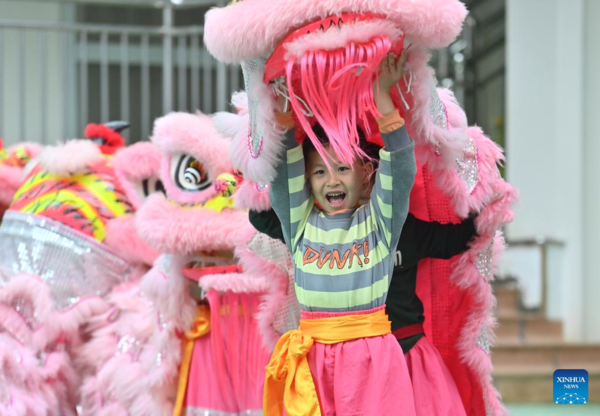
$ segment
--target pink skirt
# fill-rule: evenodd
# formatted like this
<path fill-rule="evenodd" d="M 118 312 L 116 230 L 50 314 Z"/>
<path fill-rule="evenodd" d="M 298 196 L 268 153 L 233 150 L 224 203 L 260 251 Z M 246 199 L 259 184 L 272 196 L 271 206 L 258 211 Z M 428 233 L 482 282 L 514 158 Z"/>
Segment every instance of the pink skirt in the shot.
<path fill-rule="evenodd" d="M 345 416 L 416 415 L 412 386 L 404 356 L 398 342 L 392 334 L 383 336 L 364 338 L 330 345 L 326 344 L 314 343 L 307 357 L 319 399 L 322 415 L 327 416 Z M 337 313 L 318 313 L 302 312 L 302 319 L 321 318 L 341 315 Z M 362 313 L 371 313 L 381 308 L 359 312 Z"/>
<path fill-rule="evenodd" d="M 186 415 L 218 415 L 229 414 L 262 415 L 263 390 L 265 369 L 271 354 L 263 344 L 255 317 L 260 301 L 260 294 L 241 294 L 229 293 L 219 294 L 213 291 L 208 294 L 211 312 L 211 329 L 208 334 L 196 340 L 193 353 L 185 399 Z"/>
<path fill-rule="evenodd" d="M 405 356 L 412 383 L 416 413 L 420 416 L 465 416 L 466 414 L 458 389 L 450 373 L 437 350 L 426 337 L 422 337 L 417 343 Z"/>

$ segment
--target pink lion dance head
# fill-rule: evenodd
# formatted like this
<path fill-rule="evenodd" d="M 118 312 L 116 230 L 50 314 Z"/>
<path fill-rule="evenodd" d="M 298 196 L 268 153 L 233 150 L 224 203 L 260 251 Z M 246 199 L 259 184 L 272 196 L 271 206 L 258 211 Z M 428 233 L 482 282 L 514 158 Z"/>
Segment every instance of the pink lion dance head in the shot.
<path fill-rule="evenodd" d="M 419 166 L 411 199 L 411 212 L 422 220 L 446 223 L 459 221 L 471 212 L 480 212 L 476 224 L 478 236 L 466 253 L 452 260 L 425 260 L 418 273 L 417 293 L 424 303 L 426 315 L 425 333 L 439 351 L 456 382 L 467 414 L 503 414 L 505 410 L 491 382 L 491 364 L 488 341 L 493 338 L 493 296 L 490 285 L 497 258 L 503 247 L 500 228 L 512 219 L 512 207 L 518 192 L 499 176 L 496 165 L 503 160 L 502 150 L 475 127 L 468 127 L 465 115 L 449 91 L 437 89 L 433 69 L 428 66 L 429 50 L 449 46 L 460 33 L 467 11 L 459 0 L 327 0 L 246 0 L 207 12 L 204 39 L 208 50 L 221 62 L 242 64 L 248 96 L 248 134 L 238 130 L 232 151 L 235 163 L 247 179 L 264 185 L 274 180 L 276 163 L 281 152 L 281 133 L 274 116 L 276 95 L 285 95 L 300 126 L 311 136 L 309 125 L 316 121 L 323 125 L 339 158 L 349 160 L 356 151 L 356 126 L 372 132 L 373 118 L 378 115 L 373 105 L 372 85 L 381 59 L 387 53 L 410 47 L 406 68 L 409 72 L 391 92 L 395 106 L 399 110 L 416 145 L 415 151 Z M 458 312 L 451 308 L 456 304 L 465 305 Z"/>
<path fill-rule="evenodd" d="M 4 350 L 14 343 L 19 352 L 0 359 L 9 360 L 16 359 L 17 363 L 5 363 L 2 367 L 11 369 L 5 376 L 11 401 L 7 414 L 76 414 L 75 405 L 78 399 L 78 375 L 73 362 L 86 339 L 88 327 L 102 314 L 110 310 L 109 294 L 118 286 L 134 282 L 151 264 L 157 253 L 138 238 L 134 226 L 134 213 L 140 201 L 134 189 L 137 181 L 157 181 L 158 164 L 150 162 L 157 149 L 141 146 L 134 149 L 122 149 L 116 158 L 103 155 L 97 144 L 87 140 L 73 140 L 63 145 L 47 147 L 40 153 L 16 192 L 0 230 L 0 244 L 3 254 L 0 258 L 0 298 L 2 338 L 0 349 Z M 137 171 L 134 163 L 141 161 L 147 165 Z M 24 387 L 29 394 L 22 395 Z"/>
<path fill-rule="evenodd" d="M 114 324 L 97 334 L 88 351 L 90 358 L 94 351 L 108 351 L 96 366 L 96 375 L 87 379 L 83 394 L 83 407 L 86 414 L 137 413 L 147 415 L 190 412 L 197 408 L 237 414 L 261 409 L 263 372 L 270 352 L 255 320 L 263 294 L 269 290 L 269 277 L 279 268 L 261 261 L 251 250 L 254 231 L 248 221 L 248 213 L 235 209 L 235 196 L 242 179 L 235 171 L 229 158 L 231 139 L 219 135 L 211 118 L 203 114 L 171 113 L 155 121 L 152 141 L 161 152 L 161 181 L 167 194 L 153 194 L 143 204 L 137 214 L 137 230 L 146 242 L 163 253 L 141 281 L 138 306 L 123 310 Z"/>

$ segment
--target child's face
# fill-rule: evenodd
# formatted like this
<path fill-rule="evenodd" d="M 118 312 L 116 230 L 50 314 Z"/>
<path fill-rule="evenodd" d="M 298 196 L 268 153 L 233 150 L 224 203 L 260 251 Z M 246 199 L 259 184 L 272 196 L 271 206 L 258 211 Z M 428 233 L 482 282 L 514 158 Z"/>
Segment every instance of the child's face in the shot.
<path fill-rule="evenodd" d="M 312 193 L 318 203 L 327 214 L 331 214 L 354 208 L 358 205 L 361 198 L 367 189 L 373 167 L 370 161 L 366 163 L 357 158 L 354 164 L 354 170 L 348 165 L 340 163 L 331 148 L 327 145 L 326 149 L 330 157 L 329 160 L 330 168 L 328 168 L 323 159 L 315 149 L 308 152 L 306 163 L 306 173 Z"/>

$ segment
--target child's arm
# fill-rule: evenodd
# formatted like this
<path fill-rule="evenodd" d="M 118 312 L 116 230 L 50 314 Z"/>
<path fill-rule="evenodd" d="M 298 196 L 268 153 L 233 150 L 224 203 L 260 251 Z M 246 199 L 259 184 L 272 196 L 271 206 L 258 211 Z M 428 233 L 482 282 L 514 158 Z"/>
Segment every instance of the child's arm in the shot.
<path fill-rule="evenodd" d="M 311 195 L 305 178 L 305 165 L 302 147 L 296 142 L 294 128 L 292 127 L 285 133 L 284 145 L 285 151 L 282 159 L 277 166 L 277 176 L 271 184 L 270 198 L 272 206 L 280 221 L 283 234 L 289 250 L 293 255 L 298 237 L 298 230 L 302 230 L 313 204 Z M 279 113 L 278 120 L 281 124 L 289 127 L 293 125 L 290 114 L 283 114 Z"/>
<path fill-rule="evenodd" d="M 376 182 L 371 195 L 371 203 L 379 224 L 383 230 L 389 247 L 395 247 L 399 239 L 403 224 L 408 213 L 410 192 L 412 188 L 416 171 L 414 152 L 414 144 L 408 135 L 402 119 L 393 104 L 389 91 L 392 86 L 398 83 L 402 75 L 405 53 L 398 61 L 393 54 L 389 54 L 384 60 L 379 78 L 379 90 L 376 94 L 377 105 L 379 110 L 383 115 L 378 121 L 385 147 L 380 150 L 380 162 L 376 177 Z"/>

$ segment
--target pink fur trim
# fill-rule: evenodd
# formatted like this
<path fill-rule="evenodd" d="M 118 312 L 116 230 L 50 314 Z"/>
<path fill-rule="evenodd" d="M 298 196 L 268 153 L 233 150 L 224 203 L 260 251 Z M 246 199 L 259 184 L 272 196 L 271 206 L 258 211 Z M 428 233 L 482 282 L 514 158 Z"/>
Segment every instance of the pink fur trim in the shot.
<path fill-rule="evenodd" d="M 455 165 L 456 159 L 460 157 L 468 144 L 468 140 L 464 126 L 458 126 L 450 125 L 445 129 L 434 124 L 430 112 L 431 95 L 435 88 L 435 82 L 434 71 L 427 64 L 430 57 L 425 51 L 417 47 L 413 47 L 405 65 L 412 73 L 412 84 L 410 93 L 414 101 L 411 108 L 408 112 L 397 96 L 395 105 L 401 110 L 407 122 L 411 136 L 414 140 L 417 148 L 424 147 L 427 151 L 416 152 L 422 164 L 428 163 L 434 169 L 444 168 Z M 441 157 L 433 151 L 437 148 Z"/>
<path fill-rule="evenodd" d="M 495 326 L 495 320 L 492 315 L 495 302 L 491 286 L 479 273 L 476 266 L 478 252 L 487 248 L 491 242 L 489 236 L 480 236 L 474 242 L 471 250 L 461 256 L 454 269 L 452 277 L 458 285 L 471 294 L 473 301 L 473 305 L 466 323 L 461 332 L 457 345 L 463 361 L 469 368 L 477 374 L 482 383 L 484 394 L 487 395 L 486 401 L 494 415 L 503 415 L 508 413 L 501 402 L 499 394 L 493 386 L 491 374 L 493 368 L 490 356 L 477 347 L 477 340 L 483 325 L 486 329 L 491 346 L 495 339 L 493 330 Z M 499 257 L 504 250 L 504 241 L 499 230 L 494 237 L 493 259 L 494 269 Z"/>
<path fill-rule="evenodd" d="M 29 345 L 42 350 L 62 337 L 68 342 L 77 342 L 77 332 L 80 326 L 96 315 L 102 313 L 108 309 L 108 305 L 103 299 L 92 297 L 83 299 L 69 309 L 60 312 L 55 310 L 48 286 L 36 275 L 21 274 L 12 277 L 8 283 L 0 289 L 0 302 L 10 305 L 13 300 L 20 299 L 30 304 L 37 319 L 33 324 L 31 337 Z"/>
<path fill-rule="evenodd" d="M 113 164 L 117 178 L 125 191 L 129 199 L 137 209 L 139 208 L 144 198 L 137 189 L 141 187 L 142 180 L 153 179 L 158 180 L 160 174 L 161 160 L 162 155 L 153 143 L 145 142 L 140 142 L 118 150 L 113 159 Z"/>
<path fill-rule="evenodd" d="M 466 115 L 464 111 L 460 106 L 451 90 L 444 88 L 437 88 L 437 92 L 440 99 L 445 106 L 447 119 L 449 126 L 452 126 L 452 128 L 468 128 L 468 123 Z"/>
<path fill-rule="evenodd" d="M 12 203 L 14 195 L 21 185 L 23 178 L 23 168 L 10 166 L 4 166 L 0 165 L 0 206 L 7 207 Z"/>
<path fill-rule="evenodd" d="M 236 250 L 236 255 L 240 258 L 240 262 L 245 272 L 250 275 L 265 276 L 267 285 L 261 298 L 261 302 L 256 314 L 256 318 L 260 332 L 263 338 L 263 344 L 270 352 L 282 334 L 275 331 L 272 325 L 275 319 L 275 314 L 283 304 L 287 295 L 288 273 L 279 265 L 272 263 L 250 251 L 247 247 L 247 244 L 257 232 L 252 228 L 248 228 L 240 237 L 240 244 Z M 284 243 L 276 242 L 280 244 Z"/>
<path fill-rule="evenodd" d="M 430 48 L 439 48 L 447 46 L 458 36 L 467 13 L 465 6 L 459 0 L 420 0 L 399 0 L 392 2 L 388 0 L 280 0 L 278 1 L 245 1 L 222 8 L 213 8 L 206 14 L 204 40 L 208 49 L 218 60 L 230 63 L 238 63 L 244 60 L 267 56 L 274 48 L 294 28 L 300 27 L 310 22 L 333 15 L 338 15 L 345 12 L 372 13 L 384 15 L 402 29 L 406 36 L 417 44 Z"/>
<path fill-rule="evenodd" d="M 170 197 L 175 199 L 182 203 L 197 203 L 204 202 L 216 194 L 211 187 L 201 192 L 186 192 L 181 190 L 174 184 L 171 175 L 171 157 L 182 153 L 190 155 L 203 164 L 211 180 L 215 180 L 219 174 L 231 172 L 233 168 L 227 156 L 231 141 L 220 136 L 214 126 L 211 118 L 201 113 L 195 115 L 187 113 L 171 113 L 155 121 L 152 140 L 163 154 L 161 173 L 161 178 Z"/>
<path fill-rule="evenodd" d="M 328 51 L 338 49 L 343 49 L 348 43 L 365 43 L 376 37 L 384 36 L 393 41 L 398 40 L 402 35 L 402 31 L 391 21 L 375 19 L 375 20 L 350 23 L 334 30 L 319 31 L 308 34 L 284 45 L 287 52 L 285 58 L 286 60 L 293 56 L 298 58 L 308 51 Z"/>
<path fill-rule="evenodd" d="M 259 212 L 271 209 L 270 196 L 270 189 L 261 190 L 257 189 L 259 185 L 255 182 L 249 180 L 245 180 L 240 187 L 238 187 L 234 195 L 235 201 L 235 209 L 251 209 Z"/>
<path fill-rule="evenodd" d="M 44 169 L 51 173 L 62 176 L 70 176 L 81 173 L 91 166 L 105 159 L 98 146 L 89 140 L 71 140 L 64 144 L 56 146 L 46 146 L 39 155 L 38 159 Z"/>
<path fill-rule="evenodd" d="M 262 74 L 257 72 L 250 75 L 257 78 L 252 82 L 253 90 L 247 92 L 257 99 L 257 134 L 263 138 L 262 150 L 258 158 L 252 158 L 248 149 L 248 141 L 250 118 L 246 111 L 241 111 L 240 120 L 237 124 L 238 128 L 234 135 L 230 151 L 230 156 L 235 168 L 241 171 L 246 178 L 261 184 L 267 184 L 273 181 L 276 175 L 275 167 L 283 150 L 281 141 L 284 131 L 280 126 L 275 117 L 276 102 L 274 96 L 272 87 L 264 84 L 262 80 Z M 239 97 L 238 105 L 243 104 L 243 98 Z"/>
<path fill-rule="evenodd" d="M 142 263 L 151 266 L 160 253 L 154 249 L 143 240 L 139 236 L 137 232 L 134 215 L 126 215 L 108 221 L 106 225 L 106 238 L 104 242 L 110 248 L 119 253 L 121 257 L 125 258 L 132 263 Z"/>
<path fill-rule="evenodd" d="M 248 224 L 247 213 L 227 209 L 221 212 L 200 208 L 186 208 L 169 201 L 162 195 L 154 194 L 149 197 L 147 201 L 140 209 L 136 215 L 136 224 L 140 236 L 158 251 L 165 253 L 193 254 L 199 251 L 209 251 L 233 249 L 239 229 Z"/>

